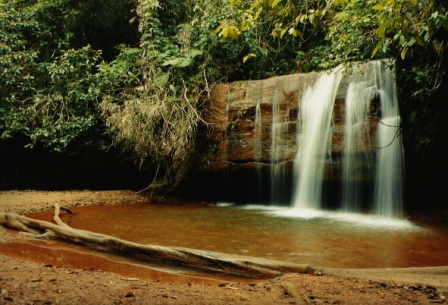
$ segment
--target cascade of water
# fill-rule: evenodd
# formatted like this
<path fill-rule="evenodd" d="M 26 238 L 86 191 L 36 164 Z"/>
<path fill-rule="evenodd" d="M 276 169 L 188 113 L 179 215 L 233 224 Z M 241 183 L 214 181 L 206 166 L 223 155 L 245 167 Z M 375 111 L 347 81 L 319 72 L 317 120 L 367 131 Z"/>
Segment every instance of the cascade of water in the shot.
<path fill-rule="evenodd" d="M 393 71 L 380 61 L 373 61 L 362 67 L 346 79 L 348 86 L 345 101 L 345 121 L 343 129 L 342 174 L 342 193 L 341 204 L 342 210 L 352 212 L 360 212 L 366 197 L 365 191 L 369 195 L 373 192 L 373 213 L 380 216 L 393 217 L 402 217 L 402 182 L 403 150 L 401 140 L 398 135 L 400 120 Z M 313 86 L 308 88 L 302 99 L 300 107 L 299 126 L 297 136 L 298 148 L 294 166 L 295 188 L 293 196 L 293 207 L 298 208 L 305 208 L 322 209 L 322 194 L 324 175 L 324 167 L 331 155 L 332 122 L 334 102 L 342 76 L 342 67 L 338 67 L 329 73 L 322 73 Z M 371 116 L 371 103 L 375 96 L 379 96 L 380 108 L 380 114 L 376 139 L 377 147 L 375 165 L 371 155 L 374 150 L 370 142 L 370 135 L 369 116 Z M 374 177 L 374 190 L 366 191 L 364 179 Z M 375 168 L 375 172 L 371 173 L 371 168 Z"/>
<path fill-rule="evenodd" d="M 363 199 L 363 183 L 366 177 L 371 177 L 369 171 L 372 162 L 368 152 L 371 151 L 369 133 L 369 124 L 368 119 L 370 103 L 375 96 L 376 90 L 374 83 L 369 74 L 365 73 L 356 75 L 348 87 L 345 102 L 345 117 L 344 136 L 342 160 L 342 167 L 343 171 L 342 176 L 342 210 L 348 212 L 360 212 Z"/>
<path fill-rule="evenodd" d="M 378 91 L 381 101 L 381 115 L 378 127 L 377 136 L 377 150 L 376 171 L 374 201 L 374 213 L 381 216 L 401 218 L 403 213 L 403 189 L 402 170 L 404 163 L 402 142 L 399 133 L 400 119 L 397 100 L 394 74 L 390 67 L 386 67 L 380 62 L 373 62 L 375 69 L 375 73 Z"/>
<path fill-rule="evenodd" d="M 271 203 L 275 205 L 283 205 L 287 200 L 287 183 L 288 179 L 287 174 L 287 169 L 285 161 L 285 156 L 287 144 L 286 143 L 287 139 L 285 137 L 287 125 L 287 118 L 282 115 L 281 105 L 284 100 L 281 91 L 282 85 L 282 81 L 278 81 L 275 88 L 275 91 L 272 98 L 272 119 L 271 142 Z"/>
<path fill-rule="evenodd" d="M 298 148 L 294 164 L 295 192 L 293 196 L 293 205 L 297 208 L 312 208 L 317 209 L 321 208 L 322 184 L 325 163 L 329 154 L 331 138 L 331 123 L 333 111 L 333 107 L 337 91 L 342 75 L 342 67 L 337 67 L 329 73 L 322 73 L 315 83 L 313 87 L 308 88 L 301 101 L 299 122 L 301 126 L 298 130 Z"/>
<path fill-rule="evenodd" d="M 262 167 L 261 163 L 262 163 L 261 157 L 262 153 L 262 124 L 261 105 L 263 98 L 263 90 L 264 82 L 261 82 L 260 88 L 259 95 L 256 102 L 254 128 L 256 140 L 255 147 L 255 158 L 257 173 L 257 180 L 259 199 L 261 202 L 264 196 L 263 191 L 263 182 Z"/>
<path fill-rule="evenodd" d="M 227 161 L 228 157 L 228 152 L 229 148 L 228 141 L 229 141 L 228 132 L 227 128 L 224 128 L 224 132 L 222 134 L 222 141 L 221 162 L 223 163 Z M 224 169 L 222 173 L 222 180 L 220 188 L 223 194 L 225 194 L 229 193 L 229 185 L 228 170 L 225 166 Z M 224 121 L 223 123 L 226 127 L 229 123 L 229 109 L 230 107 L 229 96 L 232 89 L 232 85 L 230 83 L 228 90 L 226 94 L 225 110 Z"/>

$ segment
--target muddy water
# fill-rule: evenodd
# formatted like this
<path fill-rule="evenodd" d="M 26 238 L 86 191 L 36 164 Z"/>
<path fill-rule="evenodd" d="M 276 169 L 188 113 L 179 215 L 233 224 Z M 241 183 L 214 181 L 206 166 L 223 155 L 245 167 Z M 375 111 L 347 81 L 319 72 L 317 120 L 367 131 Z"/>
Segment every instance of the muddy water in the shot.
<path fill-rule="evenodd" d="M 62 215 L 62 219 L 72 227 L 98 232 L 141 243 L 167 246 L 184 247 L 274 259 L 299 263 L 308 263 L 315 266 L 343 268 L 380 268 L 442 266 L 448 265 L 448 226 L 446 222 L 437 224 L 383 221 L 366 217 L 345 217 L 345 214 L 318 214 L 311 217 L 295 217 L 293 213 L 283 209 L 271 209 L 228 206 L 176 205 L 149 205 L 137 204 L 74 208 L 71 215 Z M 51 220 L 52 212 L 31 215 L 34 218 Z"/>

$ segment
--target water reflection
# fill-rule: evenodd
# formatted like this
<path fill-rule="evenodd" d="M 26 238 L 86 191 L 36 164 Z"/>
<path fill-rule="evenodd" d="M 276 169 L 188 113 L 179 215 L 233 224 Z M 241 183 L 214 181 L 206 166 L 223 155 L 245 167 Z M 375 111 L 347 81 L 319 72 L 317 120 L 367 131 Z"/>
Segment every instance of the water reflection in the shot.
<path fill-rule="evenodd" d="M 229 253 L 269 258 L 299 263 L 309 263 L 316 266 L 346 268 L 411 267 L 448 265 L 448 244 L 446 238 L 448 231 L 448 226 L 431 226 L 427 224 L 416 225 L 404 220 L 396 221 L 359 215 L 330 213 L 309 210 L 305 211 L 271 207 L 250 206 L 240 207 L 229 204 L 221 204 L 212 207 L 199 205 L 135 205 L 108 206 L 75 208 L 72 215 L 63 215 L 63 220 L 73 227 L 98 232 L 141 243 L 178 247 L 184 247 Z M 32 216 L 37 218 L 51 220 L 51 213 L 46 213 Z"/>

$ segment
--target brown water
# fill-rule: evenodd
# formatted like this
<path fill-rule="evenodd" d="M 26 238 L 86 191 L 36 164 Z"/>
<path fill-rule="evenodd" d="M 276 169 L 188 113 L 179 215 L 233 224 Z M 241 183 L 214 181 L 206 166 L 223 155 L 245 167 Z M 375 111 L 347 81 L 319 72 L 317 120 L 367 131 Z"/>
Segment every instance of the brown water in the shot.
<path fill-rule="evenodd" d="M 62 215 L 62 219 L 72 227 L 98 232 L 141 243 L 178 247 L 184 247 L 274 259 L 299 263 L 308 263 L 315 266 L 342 268 L 381 268 L 439 266 L 448 266 L 448 227 L 446 223 L 433 224 L 383 221 L 366 217 L 346 217 L 342 214 L 325 214 L 312 218 L 299 218 L 274 215 L 271 210 L 241 208 L 232 206 L 226 207 L 210 207 L 199 205 L 149 205 L 137 204 L 74 208 L 71 215 Z M 47 212 L 31 216 L 34 218 L 51 220 L 52 212 Z M 280 210 L 280 212 L 292 216 L 293 212 Z"/>

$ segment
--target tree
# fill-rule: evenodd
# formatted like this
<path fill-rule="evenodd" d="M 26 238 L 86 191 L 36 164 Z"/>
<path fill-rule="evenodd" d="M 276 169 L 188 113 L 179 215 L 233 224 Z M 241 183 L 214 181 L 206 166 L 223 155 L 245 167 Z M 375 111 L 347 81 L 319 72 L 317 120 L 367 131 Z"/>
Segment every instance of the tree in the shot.
<path fill-rule="evenodd" d="M 139 48 L 122 48 L 119 56 L 111 63 L 101 65 L 98 77 L 104 86 L 102 90 L 105 94 L 100 105 L 101 113 L 107 127 L 109 136 L 142 166 L 151 166 L 157 168 L 157 174 L 149 189 L 173 190 L 182 180 L 197 156 L 196 136 L 199 125 L 208 125 L 201 118 L 202 103 L 213 83 L 224 80 L 266 76 L 294 69 L 295 62 L 277 61 L 277 56 L 267 57 L 268 52 L 251 37 L 239 45 L 221 39 L 214 34 L 214 30 L 229 12 L 226 5 L 221 2 L 206 0 L 199 3 L 193 2 L 144 0 L 140 2 L 137 8 L 141 40 Z M 258 66 L 243 63 L 240 56 L 255 47 L 264 63 Z M 270 69 L 262 70 L 269 65 Z"/>
<path fill-rule="evenodd" d="M 446 82 L 448 45 L 448 9 L 446 1 L 428 0 L 419 1 L 415 0 L 338 0 L 330 1 L 308 0 L 304 1 L 286 0 L 255 0 L 249 1 L 231 0 L 228 7 L 237 8 L 238 14 L 223 19 L 217 30 L 218 35 L 225 40 L 240 41 L 246 36 L 261 29 L 272 28 L 271 33 L 263 32 L 277 39 L 299 41 L 296 60 L 302 71 L 325 69 L 350 61 L 361 61 L 373 58 L 392 58 L 396 60 L 397 81 L 400 89 L 400 99 L 406 142 L 415 149 L 423 150 L 432 143 L 441 126 L 441 118 L 444 107 L 437 96 L 443 88 L 442 83 Z"/>
<path fill-rule="evenodd" d="M 112 1 L 120 4 L 112 11 L 111 2 L 88 0 L 83 1 L 63 0 L 30 1 L 14 0 L 0 3 L 1 22 L 0 33 L 3 42 L 0 46 L 0 70 L 2 74 L 0 81 L 1 92 L 0 101 L 0 133 L 2 138 L 22 137 L 28 140 L 27 147 L 42 146 L 50 151 L 65 152 L 69 150 L 73 152 L 86 146 L 101 146 L 101 124 L 97 111 L 97 102 L 100 95 L 94 75 L 102 58 L 101 51 L 93 49 L 89 44 L 106 49 L 116 42 L 106 38 L 118 34 L 112 30 L 113 24 L 130 16 L 131 12 L 119 11 L 130 5 L 133 1 Z M 107 37 L 102 41 L 98 36 Z M 109 58 L 113 52 L 108 52 Z"/>

